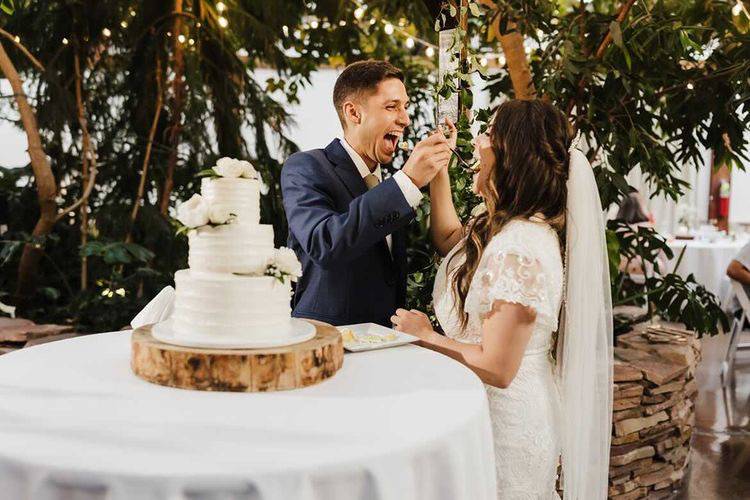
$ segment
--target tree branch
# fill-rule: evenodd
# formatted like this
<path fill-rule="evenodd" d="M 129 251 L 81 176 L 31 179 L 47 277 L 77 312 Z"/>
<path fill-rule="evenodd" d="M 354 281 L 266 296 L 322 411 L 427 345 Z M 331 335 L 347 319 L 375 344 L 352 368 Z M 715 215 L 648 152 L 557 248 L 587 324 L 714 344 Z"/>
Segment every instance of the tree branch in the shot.
<path fill-rule="evenodd" d="M 613 40 L 612 34 L 610 29 L 596 51 L 595 56 L 597 59 L 601 59 L 603 57 L 604 53 Z M 625 19 L 636 0 L 627 0 L 625 4 L 621 8 L 616 18 L 617 23 L 622 23 Z"/>
<path fill-rule="evenodd" d="M 0 34 L 9 40 L 29 59 L 31 63 L 41 71 L 44 73 L 45 69 L 41 62 L 32 55 L 24 45 L 17 41 L 15 37 L 10 33 L 1 28 L 0 29 Z"/>
<path fill-rule="evenodd" d="M 479 0 L 480 3 L 494 10 L 489 29 L 491 36 L 498 39 L 506 59 L 506 66 L 510 76 L 515 96 L 518 99 L 528 100 L 536 98 L 536 91 L 531 74 L 527 56 L 524 45 L 524 36 L 518 29 L 517 25 L 512 19 L 508 19 L 506 33 L 500 33 L 500 24 L 502 16 L 495 0 Z"/>
<path fill-rule="evenodd" d="M 136 222 L 141 201 L 144 195 L 149 163 L 153 144 L 163 103 L 161 79 L 161 61 L 157 54 L 156 61 L 156 76 L 157 94 L 155 107 L 155 111 L 150 130 L 142 164 L 140 180 L 136 196 L 131 214 L 130 224 L 125 239 L 126 244 L 132 242 L 132 230 Z"/>
<path fill-rule="evenodd" d="M 95 154 L 92 150 L 90 136 L 88 129 L 85 109 L 82 96 L 82 78 L 80 68 L 80 60 L 77 50 L 74 55 L 74 60 L 76 87 L 76 102 L 78 111 L 77 116 L 82 135 L 82 180 L 85 184 L 85 188 L 80 198 L 68 207 L 59 212 L 56 219 L 59 220 L 69 213 L 82 206 L 88 199 L 93 189 L 98 171 L 96 163 Z M 81 231 L 88 230 L 84 226 Z M 87 219 L 84 215 L 83 220 Z"/>
<path fill-rule="evenodd" d="M 568 117 L 577 103 L 576 101 L 581 98 L 581 94 L 585 86 L 586 79 L 583 75 L 578 82 L 576 96 L 571 99 L 568 105 L 566 113 Z M 600 59 L 603 57 L 604 53 L 613 40 L 610 28 L 607 33 L 598 48 L 595 54 L 595 59 Z M 618 23 L 622 23 L 625 19 L 636 0 L 627 0 L 621 7 L 617 15 L 616 20 Z"/>

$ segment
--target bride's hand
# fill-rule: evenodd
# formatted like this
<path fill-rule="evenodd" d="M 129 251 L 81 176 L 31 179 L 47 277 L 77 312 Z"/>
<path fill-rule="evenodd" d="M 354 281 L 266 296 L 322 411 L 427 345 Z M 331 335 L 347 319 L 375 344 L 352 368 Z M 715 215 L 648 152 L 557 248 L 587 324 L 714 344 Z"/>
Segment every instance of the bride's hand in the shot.
<path fill-rule="evenodd" d="M 423 340 L 428 340 L 430 336 L 434 335 L 434 331 L 431 323 L 426 314 L 417 310 L 413 309 L 409 311 L 404 309 L 399 308 L 391 318 L 395 330 L 413 335 Z"/>
<path fill-rule="evenodd" d="M 446 138 L 451 149 L 455 149 L 457 145 L 457 131 L 456 127 L 452 121 L 446 116 L 442 125 L 442 129 Z"/>

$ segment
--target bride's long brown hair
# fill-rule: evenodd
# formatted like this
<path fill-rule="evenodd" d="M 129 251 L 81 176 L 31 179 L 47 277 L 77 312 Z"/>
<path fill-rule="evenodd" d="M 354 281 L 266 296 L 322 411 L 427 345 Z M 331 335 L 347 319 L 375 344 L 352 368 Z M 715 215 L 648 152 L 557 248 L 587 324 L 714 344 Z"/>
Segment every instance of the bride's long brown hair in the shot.
<path fill-rule="evenodd" d="M 462 248 L 453 256 L 464 255 L 465 259 L 455 272 L 452 284 L 457 310 L 463 312 L 460 316 L 462 329 L 466 327 L 468 316 L 464 311 L 465 299 L 486 245 L 510 220 L 530 218 L 536 214 L 542 214 L 548 224 L 555 229 L 562 244 L 564 239 L 569 157 L 568 149 L 572 140 L 572 129 L 566 117 L 554 106 L 541 100 L 510 100 L 499 106 L 488 132 L 495 163 L 485 181 L 478 187 L 484 198 L 487 210 L 470 221 L 466 229 L 466 236 Z"/>

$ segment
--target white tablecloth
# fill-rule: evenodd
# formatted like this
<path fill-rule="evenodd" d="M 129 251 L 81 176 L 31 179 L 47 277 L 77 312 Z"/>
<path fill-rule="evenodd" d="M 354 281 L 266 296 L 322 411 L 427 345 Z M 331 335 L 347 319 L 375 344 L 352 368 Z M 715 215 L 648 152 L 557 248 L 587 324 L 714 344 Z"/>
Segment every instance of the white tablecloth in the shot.
<path fill-rule="evenodd" d="M 486 393 L 479 379 L 464 366 L 442 355 L 413 346 L 345 355 L 344 367 L 331 379 L 306 389 L 273 393 L 218 393 L 182 390 L 153 385 L 134 376 L 129 368 L 130 332 L 112 332 L 45 344 L 0 356 L 0 496 L 4 499 L 84 499 L 130 500 L 169 499 L 355 500 L 362 499 L 487 500 L 495 498 L 494 459 Z"/>
<path fill-rule="evenodd" d="M 727 266 L 747 241 L 720 240 L 712 243 L 694 240 L 673 240 L 668 243 L 674 254 L 673 258 L 666 269 L 671 272 L 678 259 L 683 247 L 686 247 L 685 253 L 677 273 L 685 278 L 692 273 L 698 283 L 702 284 L 706 289 L 714 293 L 721 301 L 728 288 L 729 283 L 726 273 Z"/>

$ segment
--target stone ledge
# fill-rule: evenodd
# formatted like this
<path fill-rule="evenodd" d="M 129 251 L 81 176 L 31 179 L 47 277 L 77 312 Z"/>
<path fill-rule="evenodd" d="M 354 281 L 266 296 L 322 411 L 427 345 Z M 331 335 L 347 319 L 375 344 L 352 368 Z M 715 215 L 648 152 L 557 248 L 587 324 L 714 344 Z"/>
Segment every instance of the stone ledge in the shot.
<path fill-rule="evenodd" d="M 694 417 L 693 399 L 698 389 L 693 377 L 697 363 L 700 359 L 700 344 L 693 334 L 673 324 L 658 326 L 638 325 L 633 332 L 618 337 L 615 352 L 613 400 L 613 426 L 608 495 L 612 500 L 626 500 L 671 498 L 680 486 L 689 461 L 689 449 Z"/>

